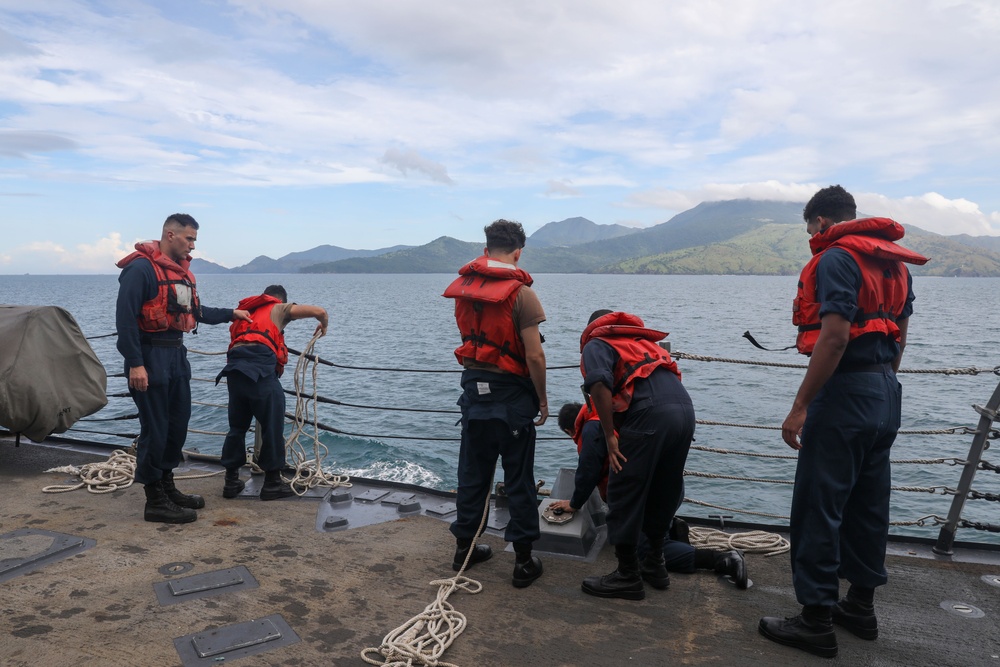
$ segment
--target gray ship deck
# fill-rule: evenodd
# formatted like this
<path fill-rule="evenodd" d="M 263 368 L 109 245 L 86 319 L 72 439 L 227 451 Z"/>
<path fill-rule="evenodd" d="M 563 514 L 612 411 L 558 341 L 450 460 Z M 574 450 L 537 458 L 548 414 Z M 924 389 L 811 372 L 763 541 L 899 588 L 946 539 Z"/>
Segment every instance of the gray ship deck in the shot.
<path fill-rule="evenodd" d="M 106 495 L 78 492 L 43 494 L 40 489 L 66 477 L 41 472 L 50 467 L 106 459 L 66 449 L 0 440 L 0 535 L 26 529 L 72 535 L 94 541 L 92 548 L 0 582 L 0 666 L 186 665 L 173 640 L 254 619 L 280 617 L 300 641 L 245 657 L 207 658 L 197 664 L 282 665 L 362 665 L 360 650 L 380 645 L 383 636 L 422 610 L 437 594 L 430 581 L 449 577 L 453 543 L 445 522 L 422 514 L 338 532 L 317 531 L 317 499 L 295 499 L 271 502 L 221 498 L 221 477 L 186 480 L 181 487 L 207 497 L 197 522 L 176 527 L 142 521 L 143 492 L 138 486 Z M 935 665 L 1000 665 L 1000 563 L 995 552 L 958 550 L 953 561 L 929 558 L 926 547 L 895 542 L 888 563 L 891 583 L 879 591 L 880 639 L 869 643 L 839 630 L 840 656 L 828 661 L 766 641 L 756 632 L 759 616 L 796 613 L 787 557 L 747 556 L 753 587 L 743 592 L 713 574 L 673 575 L 669 591 L 648 590 L 644 602 L 598 600 L 580 592 L 581 578 L 613 569 L 613 553 L 605 546 L 595 562 L 544 557 L 545 575 L 529 588 L 518 590 L 509 585 L 513 559 L 500 537 L 486 535 L 497 555 L 468 572 L 485 587 L 478 596 L 457 592 L 448 600 L 468 618 L 468 627 L 442 658 L 456 665 Z M 164 606 L 155 587 L 178 577 L 162 568 L 173 563 L 191 564 L 183 576 L 244 566 L 259 585 Z M 944 609 L 950 602 L 973 606 L 983 614 Z M 13 556 L 0 545 L 0 563 Z"/>

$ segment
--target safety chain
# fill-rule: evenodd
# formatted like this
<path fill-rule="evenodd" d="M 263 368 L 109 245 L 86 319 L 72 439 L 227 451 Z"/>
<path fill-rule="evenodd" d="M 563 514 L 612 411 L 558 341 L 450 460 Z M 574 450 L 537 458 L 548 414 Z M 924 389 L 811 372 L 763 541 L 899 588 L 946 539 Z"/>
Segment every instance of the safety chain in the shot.
<path fill-rule="evenodd" d="M 926 527 L 927 525 L 936 526 L 946 524 L 948 519 L 935 515 L 929 515 L 913 521 L 894 521 L 890 522 L 890 525 L 895 526 L 911 526 Z"/>
<path fill-rule="evenodd" d="M 1000 501 L 1000 494 L 996 494 L 992 493 L 975 491 L 976 490 L 970 490 L 968 493 L 968 497 L 971 499 L 983 499 L 989 501 L 997 502 Z"/>
<path fill-rule="evenodd" d="M 685 497 L 684 502 L 725 511 L 743 514 L 759 516 L 784 520 L 789 520 L 790 516 L 753 511 L 742 509 L 737 509 L 688 498 Z"/>
<path fill-rule="evenodd" d="M 1000 474 L 1000 466 L 995 465 L 985 461 L 980 460 L 979 465 L 979 469 L 984 470 L 989 470 L 994 472 Z"/>
<path fill-rule="evenodd" d="M 738 359 L 691 354 L 680 352 L 671 352 L 671 356 L 676 359 L 710 362 L 716 362 L 777 367 L 784 368 L 806 369 L 808 365 Z M 974 367 L 934 369 L 911 369 L 903 368 L 899 369 L 898 373 L 933 374 L 956 375 L 976 375 L 991 372 L 996 375 L 1000 376 L 1000 365 L 993 368 L 980 368 Z"/>
<path fill-rule="evenodd" d="M 959 527 L 966 528 L 972 528 L 978 530 L 996 533 L 1000 533 L 1000 525 L 994 524 L 974 522 L 963 519 L 959 521 Z"/>

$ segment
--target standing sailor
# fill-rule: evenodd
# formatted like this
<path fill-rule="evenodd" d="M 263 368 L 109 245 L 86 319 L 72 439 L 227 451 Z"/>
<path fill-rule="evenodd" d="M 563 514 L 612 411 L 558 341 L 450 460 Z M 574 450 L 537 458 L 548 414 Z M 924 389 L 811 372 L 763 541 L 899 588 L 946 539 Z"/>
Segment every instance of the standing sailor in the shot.
<path fill-rule="evenodd" d="M 116 263 L 122 269 L 116 309 L 117 347 L 124 358 L 129 390 L 138 410 L 140 423 L 135 480 L 144 485 L 146 500 L 143 519 L 150 522 L 185 523 L 197 520 L 196 510 L 205 506 L 202 496 L 182 494 L 174 484 L 173 471 L 181 462 L 191 411 L 190 379 L 191 371 L 183 341 L 183 333 L 194 330 L 198 322 L 217 324 L 237 319 L 249 320 L 249 314 L 243 310 L 204 307 L 199 301 L 194 277 L 189 268 L 199 225 L 191 215 L 174 213 L 163 223 L 161 240 L 136 243 L 136 251 Z"/>
<path fill-rule="evenodd" d="M 896 378 L 906 341 L 908 319 L 912 313 L 912 279 L 904 263 L 925 264 L 928 259 L 894 243 L 905 235 L 902 225 L 884 217 L 857 220 L 855 200 L 839 185 L 818 190 L 802 211 L 814 256 L 803 269 L 793 309 L 793 323 L 798 326 L 797 349 L 810 357 L 807 371 L 782 427 L 783 441 L 799 452 L 790 518 L 792 580 L 801 613 L 791 618 L 763 617 L 758 631 L 770 640 L 828 658 L 836 656 L 838 649 L 833 622 L 864 639 L 875 640 L 878 632 L 873 603 L 875 588 L 886 583 L 885 557 L 889 522 L 890 450 L 900 424 L 901 387 Z M 840 577 L 851 583 L 846 596 L 838 601 Z"/>
<path fill-rule="evenodd" d="M 314 317 L 318 322 L 315 334 L 325 335 L 328 325 L 328 313 L 323 307 L 287 303 L 287 293 L 282 285 L 269 285 L 262 294 L 245 298 L 237 305 L 250 313 L 251 321 L 235 321 L 230 327 L 231 341 L 227 355 L 227 364 L 216 379 L 227 376 L 229 429 L 222 448 L 221 463 L 226 468 L 223 497 L 234 499 L 246 486 L 239 476 L 239 470 L 246 462 L 246 434 L 254 417 L 262 436 L 262 443 L 257 462 L 264 471 L 264 482 L 259 493 L 260 500 L 272 500 L 291 496 L 296 494 L 281 478 L 281 472 L 286 463 L 284 431 L 285 415 L 285 393 L 279 379 L 288 360 L 288 351 L 284 341 L 284 329 L 292 320 Z"/>
<path fill-rule="evenodd" d="M 468 567 L 493 557 L 489 545 L 481 544 L 468 553 L 478 533 L 499 456 L 504 470 L 504 487 L 509 503 L 510 518 L 504 538 L 513 544 L 516 559 L 512 580 L 514 587 L 527 587 L 542 574 L 542 562 L 532 554 L 532 544 L 540 537 L 537 495 L 533 472 L 536 426 L 542 425 L 548 416 L 545 358 L 538 326 L 546 318 L 527 272 L 517 267 L 526 239 L 521 224 L 499 219 L 485 228 L 486 240 L 484 255 L 460 268 L 460 276 L 446 290 L 443 296 L 455 299 L 455 315 L 463 343 L 454 353 L 464 369 L 461 380 L 462 435 L 458 469 L 457 516 L 451 527 L 457 545 L 452 568 L 460 570 L 468 557 Z"/>

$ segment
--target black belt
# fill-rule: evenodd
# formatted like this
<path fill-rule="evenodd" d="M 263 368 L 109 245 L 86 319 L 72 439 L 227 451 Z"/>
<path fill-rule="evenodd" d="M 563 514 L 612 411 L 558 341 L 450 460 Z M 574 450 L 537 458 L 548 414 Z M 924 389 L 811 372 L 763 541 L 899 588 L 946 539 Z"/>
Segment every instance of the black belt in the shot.
<path fill-rule="evenodd" d="M 147 345 L 157 347 L 166 347 L 175 348 L 183 346 L 183 339 L 180 337 L 163 338 L 159 337 L 141 337 L 140 340 L 142 345 Z"/>
<path fill-rule="evenodd" d="M 869 373 L 882 372 L 886 370 L 891 370 L 891 364 L 887 363 L 883 363 L 881 364 L 858 364 L 841 366 L 836 369 L 835 373 Z"/>

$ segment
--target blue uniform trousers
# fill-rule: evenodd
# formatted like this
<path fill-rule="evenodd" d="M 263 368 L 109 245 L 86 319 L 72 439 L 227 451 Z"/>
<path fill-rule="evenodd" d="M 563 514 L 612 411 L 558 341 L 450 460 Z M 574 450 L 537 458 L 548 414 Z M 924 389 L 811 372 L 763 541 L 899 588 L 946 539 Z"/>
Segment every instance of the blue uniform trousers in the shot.
<path fill-rule="evenodd" d="M 635 400 L 626 413 L 619 429 L 619 448 L 627 459 L 620 472 L 610 472 L 607 493 L 609 512 L 606 520 L 609 544 L 639 545 L 641 533 L 657 542 L 666 536 L 683 488 L 683 472 L 695 426 L 695 414 L 689 398 L 678 381 L 678 392 L 669 403 L 665 397 Z"/>
<path fill-rule="evenodd" d="M 831 606 L 838 600 L 840 577 L 860 587 L 873 588 L 886 583 L 885 556 L 888 530 L 891 477 L 889 454 L 900 424 L 901 387 L 890 367 L 886 364 L 881 371 L 835 373 L 808 407 L 798 457 L 790 520 L 791 561 L 794 587 L 798 602 L 804 605 Z"/>
<path fill-rule="evenodd" d="M 221 464 L 227 468 L 238 468 L 246 463 L 246 435 L 254 417 L 257 421 L 257 428 L 261 430 L 262 443 L 257 462 L 264 471 L 282 470 L 286 457 L 284 431 L 285 393 L 276 374 L 262 377 L 255 381 L 239 371 L 232 371 L 227 374 L 227 384 L 229 396 L 228 414 L 229 430 L 222 447 Z"/>
<path fill-rule="evenodd" d="M 191 371 L 184 346 L 164 347 L 142 344 L 143 363 L 148 375 L 148 389 L 143 392 L 129 389 L 138 411 L 140 424 L 140 433 L 137 445 L 137 462 L 135 481 L 144 485 L 160 481 L 164 472 L 170 472 L 180 464 L 191 413 L 191 400 L 190 387 Z"/>

